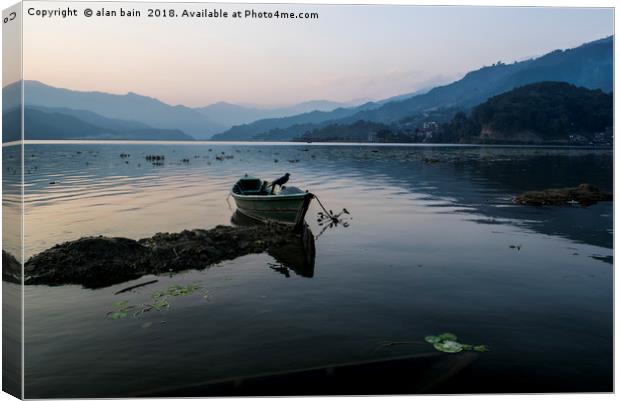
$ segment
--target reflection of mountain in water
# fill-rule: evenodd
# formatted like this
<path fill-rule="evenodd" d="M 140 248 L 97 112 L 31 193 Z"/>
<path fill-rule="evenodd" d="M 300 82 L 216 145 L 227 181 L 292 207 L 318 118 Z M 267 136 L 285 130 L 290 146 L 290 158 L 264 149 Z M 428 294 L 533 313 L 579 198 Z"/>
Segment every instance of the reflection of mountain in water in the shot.
<path fill-rule="evenodd" d="M 132 235 L 130 227 L 118 227 L 122 235 L 147 236 L 158 230 L 180 231 L 196 224 L 195 216 L 199 214 L 208 218 L 207 224 L 227 224 L 231 212 L 220 209 L 232 182 L 247 172 L 267 179 L 276 178 L 289 171 L 295 184 L 324 196 L 342 198 L 340 206 L 353 207 L 362 200 L 350 198 L 352 193 L 376 193 L 378 198 L 391 194 L 401 201 L 395 213 L 407 213 L 409 205 L 404 201 L 413 199 L 436 213 L 462 213 L 464 218 L 483 224 L 508 224 L 593 245 L 611 247 L 611 203 L 601 203 L 584 209 L 576 207 L 528 207 L 515 205 L 511 199 L 521 192 L 546 188 L 575 186 L 586 181 L 606 191 L 612 190 L 612 151 L 605 149 L 532 147 L 435 146 L 283 145 L 205 145 L 179 146 L 162 144 L 154 145 L 27 145 L 26 150 L 26 210 L 33 210 L 37 207 L 79 203 L 78 208 L 96 203 L 99 212 L 122 213 L 120 194 L 148 194 L 149 201 L 142 195 L 138 208 L 128 211 L 125 216 L 146 225 L 143 230 Z M 141 216 L 156 213 L 153 205 L 165 205 L 176 212 L 174 224 L 152 227 Z M 155 167 L 145 161 L 145 154 L 165 154 L 165 165 Z M 80 237 L 83 226 L 75 225 L 76 234 L 70 238 L 46 236 L 56 242 Z M 233 158 L 220 161 L 214 158 L 223 152 Z M 226 217 L 213 223 L 216 212 Z M 118 157 L 122 152 L 132 154 L 128 159 Z M 378 232 L 391 228 L 377 227 Z"/>
<path fill-rule="evenodd" d="M 613 155 L 611 150 L 591 149 L 500 147 L 381 147 L 377 148 L 333 148 L 325 150 L 326 155 L 335 166 L 313 166 L 314 170 L 335 168 L 342 177 L 351 174 L 358 175 L 362 170 L 369 187 L 390 185 L 402 188 L 414 194 L 427 194 L 424 200 L 437 201 L 431 207 L 449 207 L 452 214 L 455 208 L 460 212 L 480 216 L 470 220 L 482 224 L 513 224 L 545 234 L 562 236 L 575 241 L 612 248 L 611 223 L 612 203 L 601 203 L 587 208 L 573 207 L 536 207 L 518 206 L 513 203 L 513 197 L 524 191 L 573 186 L 586 182 L 608 191 L 612 190 Z"/>

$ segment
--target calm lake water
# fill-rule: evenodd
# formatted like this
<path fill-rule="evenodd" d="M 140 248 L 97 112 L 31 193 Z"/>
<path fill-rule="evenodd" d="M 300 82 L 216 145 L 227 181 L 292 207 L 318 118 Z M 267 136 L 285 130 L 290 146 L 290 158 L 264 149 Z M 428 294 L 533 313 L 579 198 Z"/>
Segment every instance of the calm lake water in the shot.
<path fill-rule="evenodd" d="M 612 391 L 613 335 L 612 203 L 607 202 L 588 207 L 529 207 L 513 205 L 512 198 L 523 191 L 588 183 L 612 191 L 612 150 L 505 147 L 368 146 L 201 144 L 28 144 L 25 150 L 25 258 L 61 242 L 96 235 L 142 238 L 165 232 L 230 224 L 235 202 L 227 203 L 228 191 L 239 176 L 248 173 L 270 180 L 291 172 L 290 184 L 312 191 L 332 210 L 350 210 L 349 226 L 329 228 L 315 240 L 316 256 L 312 277 L 298 275 L 268 254 L 249 255 L 199 271 L 193 270 L 166 277 L 151 276 L 94 291 L 77 286 L 25 286 L 25 396 L 29 398 L 54 397 L 121 397 L 181 388 L 212 380 L 431 352 L 430 344 L 414 343 L 376 349 L 382 341 L 421 341 L 428 335 L 452 331 L 464 342 L 487 345 L 490 349 L 460 374 L 433 391 L 468 392 Z M 170 309 L 116 320 L 107 317 L 115 302 L 144 303 L 156 291 L 197 282 L 201 289 L 190 296 L 172 298 Z M 315 236 L 322 232 L 316 221 L 319 206 L 314 201 L 306 218 Z M 165 154 L 165 164 L 157 167 L 144 159 L 147 154 Z M 152 280 L 159 282 L 115 295 L 120 289 Z M 424 163 L 424 158 L 440 160 L 433 164 Z M 234 158 L 216 160 L 223 153 Z"/>

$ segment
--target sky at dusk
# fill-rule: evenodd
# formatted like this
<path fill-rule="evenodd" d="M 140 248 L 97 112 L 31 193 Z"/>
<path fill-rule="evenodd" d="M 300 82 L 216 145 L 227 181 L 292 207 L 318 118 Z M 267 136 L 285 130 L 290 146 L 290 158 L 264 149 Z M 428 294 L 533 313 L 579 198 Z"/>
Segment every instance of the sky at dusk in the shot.
<path fill-rule="evenodd" d="M 98 3 L 26 2 L 24 8 L 51 9 L 70 7 L 78 9 L 79 17 L 62 19 L 24 16 L 24 79 L 38 80 L 50 85 L 77 90 L 94 90 L 121 94 L 132 92 L 157 98 L 167 103 L 203 106 L 219 101 L 267 106 L 292 104 L 313 99 L 323 99 L 346 102 L 354 100 L 375 100 L 453 81 L 472 69 L 502 61 L 507 63 L 541 55 L 555 49 L 565 49 L 613 34 L 613 10 L 606 9 L 379 6 L 176 4 L 159 8 L 174 8 L 177 12 L 221 8 L 231 13 L 236 10 L 254 9 L 258 11 L 317 12 L 319 19 L 294 20 L 173 18 L 169 19 L 142 17 L 138 19 L 83 17 L 84 8 L 130 9 L 141 10 L 143 17 L 154 5 L 146 3 Z"/>

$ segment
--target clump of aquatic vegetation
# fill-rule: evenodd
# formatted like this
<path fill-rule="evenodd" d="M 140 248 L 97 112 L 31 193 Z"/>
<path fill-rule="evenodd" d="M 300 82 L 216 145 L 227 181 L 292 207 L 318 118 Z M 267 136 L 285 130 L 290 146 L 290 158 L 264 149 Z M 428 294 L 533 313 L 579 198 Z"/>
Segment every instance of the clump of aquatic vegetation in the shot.
<path fill-rule="evenodd" d="M 318 235 L 314 238 L 317 239 L 328 229 L 339 226 L 339 225 L 345 228 L 349 227 L 351 218 L 350 213 L 346 208 L 343 208 L 341 212 L 335 213 L 331 210 L 322 209 L 325 211 L 319 211 L 317 217 L 317 221 L 318 225 L 322 228 Z"/>
<path fill-rule="evenodd" d="M 458 342 L 458 338 L 455 334 L 447 332 L 437 335 L 431 335 L 424 337 L 425 342 L 419 341 L 387 341 L 380 343 L 379 348 L 399 345 L 422 344 L 430 344 L 438 351 L 446 353 L 458 353 L 464 351 L 488 352 L 489 348 L 485 345 L 482 344 L 478 345 L 474 345 Z"/>
<path fill-rule="evenodd" d="M 327 212 L 323 212 L 319 211 L 317 221 L 319 224 L 319 226 L 323 226 L 325 224 L 334 224 L 336 225 L 341 224 L 346 227 L 348 227 L 348 222 L 341 216 L 346 215 L 350 215 L 349 211 L 344 207 L 343 210 L 335 215 L 331 209 Z"/>
<path fill-rule="evenodd" d="M 129 305 L 129 301 L 118 301 L 120 302 L 115 302 L 114 305 L 117 309 L 114 311 L 108 313 L 108 316 L 112 319 L 118 319 L 127 317 L 132 310 L 133 310 L 135 306 L 131 305 Z"/>
<path fill-rule="evenodd" d="M 484 345 L 472 345 L 458 342 L 456 334 L 450 333 L 444 333 L 436 336 L 432 335 L 425 337 L 425 341 L 433 345 L 435 349 L 442 352 L 451 353 L 457 353 L 463 351 L 467 351 L 486 352 L 490 350 Z"/>
<path fill-rule="evenodd" d="M 176 284 L 169 286 L 166 290 L 162 291 L 155 292 L 152 296 L 158 298 L 167 297 L 173 297 L 191 295 L 197 291 L 202 287 L 197 283 L 191 283 L 185 286 Z"/>
<path fill-rule="evenodd" d="M 170 286 L 164 290 L 155 292 L 151 295 L 150 300 L 139 305 L 131 304 L 127 300 L 119 301 L 114 303 L 115 310 L 108 312 L 108 317 L 112 319 L 120 319 L 130 317 L 136 317 L 144 313 L 152 311 L 162 311 L 170 308 L 170 298 L 191 295 L 202 289 L 199 284 L 194 282 L 187 285 L 183 285 L 175 284 Z M 203 298 L 207 299 L 208 297 L 206 292 Z"/>
<path fill-rule="evenodd" d="M 163 166 L 165 161 L 165 156 L 163 155 L 152 155 L 150 154 L 145 156 L 146 161 L 151 162 L 153 166 Z"/>

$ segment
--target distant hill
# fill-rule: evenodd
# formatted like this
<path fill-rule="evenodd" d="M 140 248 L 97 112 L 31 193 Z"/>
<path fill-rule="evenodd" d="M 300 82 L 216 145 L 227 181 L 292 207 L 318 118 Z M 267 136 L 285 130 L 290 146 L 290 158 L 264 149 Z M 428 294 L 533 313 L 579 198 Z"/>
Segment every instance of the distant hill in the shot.
<path fill-rule="evenodd" d="M 219 102 L 205 107 L 195 108 L 195 109 L 213 122 L 229 128 L 233 126 L 250 123 L 259 120 L 273 118 L 279 118 L 316 111 L 330 111 L 337 108 L 350 106 L 348 104 L 323 100 L 313 100 L 287 107 L 269 108 L 248 107 L 224 102 Z"/>
<path fill-rule="evenodd" d="M 131 93 L 120 95 L 98 92 L 90 92 L 76 91 L 53 87 L 37 81 L 24 81 L 24 89 L 26 106 L 39 106 L 51 108 L 66 108 L 76 110 L 88 110 L 101 116 L 113 119 L 137 121 L 150 127 L 162 129 L 178 129 L 191 136 L 203 139 L 210 138 L 212 134 L 222 131 L 226 128 L 211 121 L 198 111 L 185 106 L 171 106 L 153 98 Z M 13 92 L 20 87 L 18 82 L 3 88 L 3 94 Z"/>
<path fill-rule="evenodd" d="M 600 89 L 609 93 L 613 88 L 613 36 L 567 50 L 557 50 L 538 58 L 509 64 L 500 63 L 471 72 L 461 79 L 451 84 L 433 89 L 425 94 L 400 101 L 388 103 L 379 108 L 359 113 L 349 117 L 350 121 L 360 120 L 383 122 L 395 121 L 417 112 L 432 108 L 459 107 L 471 107 L 484 101 L 492 96 L 508 91 L 516 87 L 540 81 L 561 81 L 592 89 Z"/>
<path fill-rule="evenodd" d="M 599 89 L 593 90 L 566 83 L 546 81 L 522 86 L 493 97 L 474 107 L 469 115 L 461 111 L 456 113 L 452 119 L 440 124 L 436 123 L 440 114 L 433 115 L 433 128 L 418 129 L 412 127 L 408 119 L 389 124 L 359 120 L 349 124 L 334 123 L 302 134 L 295 140 L 304 141 L 347 142 L 420 142 L 443 143 L 522 143 L 591 144 L 610 144 L 612 140 L 613 120 L 613 95 Z"/>
<path fill-rule="evenodd" d="M 318 111 L 314 111 L 289 117 L 265 119 L 256 121 L 252 123 L 235 126 L 224 132 L 213 136 L 212 140 L 232 141 L 253 140 L 256 135 L 264 134 L 273 131 L 286 129 L 296 125 L 313 124 L 320 124 L 329 121 L 342 119 L 364 110 L 380 107 L 381 103 L 369 102 L 362 105 L 351 108 L 338 108 L 328 112 Z M 284 140 L 292 138 L 292 136 L 287 136 Z"/>
<path fill-rule="evenodd" d="M 580 136 L 592 141 L 595 134 L 610 130 L 613 124 L 613 96 L 600 90 L 592 90 L 561 82 L 541 82 L 520 87 L 492 98 L 474 108 L 470 117 L 480 128 L 481 140 L 517 140 L 524 134 L 531 136 L 536 141 L 569 140 L 570 136 Z"/>
<path fill-rule="evenodd" d="M 49 109 L 38 107 L 25 107 L 24 112 L 24 133 L 26 139 L 37 140 L 65 139 L 136 140 L 178 140 L 185 141 L 194 139 L 179 130 L 151 128 L 141 123 L 131 121 L 117 120 L 107 118 L 88 111 L 65 109 Z M 3 113 L 3 120 L 16 121 L 20 114 L 19 108 Z M 15 137 L 7 140 L 14 140 L 19 138 Z"/>
<path fill-rule="evenodd" d="M 341 125 L 339 124 L 331 124 L 319 129 L 303 134 L 300 138 L 301 141 L 327 142 L 363 142 L 374 141 L 375 136 L 385 134 L 391 131 L 390 127 L 381 123 L 368 122 L 360 120 L 352 124 Z"/>
<path fill-rule="evenodd" d="M 541 57 L 510 64 L 499 63 L 470 72 L 461 79 L 448 85 L 437 87 L 425 93 L 405 98 L 396 96 L 393 101 L 370 103 L 356 108 L 338 109 L 330 113 L 319 114 L 311 118 L 305 114 L 279 119 L 258 121 L 252 124 L 235 127 L 214 137 L 219 140 L 239 140 L 275 138 L 282 140 L 289 140 L 310 131 L 334 124 L 345 125 L 360 121 L 384 123 L 393 123 L 432 110 L 445 108 L 468 109 L 483 102 L 491 97 L 526 84 L 543 81 L 562 81 L 592 89 L 600 89 L 608 93 L 613 87 L 613 36 L 585 44 L 573 49 L 553 51 Z"/>
<path fill-rule="evenodd" d="M 87 110 L 78 110 L 61 107 L 52 107 L 30 106 L 27 108 L 38 110 L 47 113 L 58 113 L 71 116 L 93 125 L 117 131 L 127 131 L 152 128 L 145 124 L 137 121 L 125 120 L 108 118 Z"/>

